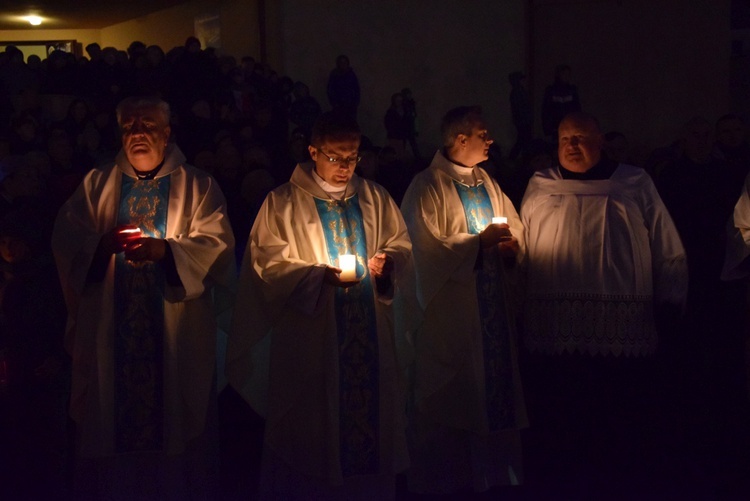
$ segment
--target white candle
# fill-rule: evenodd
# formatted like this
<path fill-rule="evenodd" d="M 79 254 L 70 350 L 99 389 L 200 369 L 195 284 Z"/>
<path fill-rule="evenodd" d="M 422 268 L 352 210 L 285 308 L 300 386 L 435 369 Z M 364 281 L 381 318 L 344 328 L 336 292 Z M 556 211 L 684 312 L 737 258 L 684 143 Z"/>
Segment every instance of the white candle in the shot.
<path fill-rule="evenodd" d="M 339 256 L 339 267 L 342 271 L 340 274 L 340 279 L 343 281 L 355 281 L 357 277 L 356 276 L 356 256 L 351 254 L 345 254 Z"/>
<path fill-rule="evenodd" d="M 492 218 L 492 223 L 495 224 L 507 224 L 507 217 L 503 216 L 496 216 Z"/>

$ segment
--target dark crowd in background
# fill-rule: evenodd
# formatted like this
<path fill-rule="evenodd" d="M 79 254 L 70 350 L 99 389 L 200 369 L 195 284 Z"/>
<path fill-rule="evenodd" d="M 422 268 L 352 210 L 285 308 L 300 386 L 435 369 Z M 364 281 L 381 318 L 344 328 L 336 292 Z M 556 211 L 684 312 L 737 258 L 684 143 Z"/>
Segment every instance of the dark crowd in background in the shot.
<path fill-rule="evenodd" d="M 155 93 L 171 104 L 171 139 L 183 150 L 189 163 L 212 174 L 225 194 L 240 261 L 256 214 L 268 191 L 288 180 L 296 164 L 308 160 L 309 136 L 313 122 L 324 111 L 336 107 L 356 116 L 361 97 L 356 66 L 343 55 L 332 61 L 326 96 L 312 96 L 307 85 L 249 57 L 222 56 L 190 36 L 184 45 L 167 50 L 134 41 L 126 51 L 89 44 L 86 58 L 55 50 L 44 60 L 9 46 L 0 55 L 0 390 L 0 449 L 4 482 L 0 492 L 22 491 L 49 495 L 64 492 L 70 469 L 72 425 L 66 413 L 71 365 L 63 343 L 66 314 L 49 244 L 52 225 L 60 205 L 70 196 L 89 170 L 112 160 L 121 146 L 114 108 L 124 97 Z M 750 165 L 750 151 L 743 117 L 729 113 L 721 117 L 691 117 L 673 143 L 655 149 L 641 165 L 651 175 L 679 231 L 688 256 L 690 284 L 687 308 L 681 316 L 662 320 L 662 364 L 665 382 L 663 428 L 667 445 L 655 461 L 666 475 L 674 475 L 693 499 L 743 499 L 750 491 L 750 418 L 747 383 L 747 303 L 745 282 L 721 282 L 727 227 Z M 518 139 L 507 153 L 493 142 L 486 167 L 519 210 L 527 182 L 536 170 L 556 165 L 556 126 L 568 112 L 585 108 L 585 96 L 579 96 L 568 66 L 561 65 L 543 96 L 539 123 L 521 71 L 509 75 L 512 120 Z M 415 173 L 427 166 L 433 152 L 418 150 L 419 93 L 404 83 L 382 110 L 386 144 L 373 144 L 364 130 L 357 173 L 386 187 L 398 204 Z M 262 421 L 229 388 L 221 394 L 223 492 L 228 499 L 252 497 L 262 442 Z M 605 153 L 616 162 L 634 163 L 625 134 L 612 129 L 605 136 Z M 532 440 L 525 453 L 531 464 L 544 456 L 544 446 Z M 518 491 L 533 499 L 533 484 Z"/>

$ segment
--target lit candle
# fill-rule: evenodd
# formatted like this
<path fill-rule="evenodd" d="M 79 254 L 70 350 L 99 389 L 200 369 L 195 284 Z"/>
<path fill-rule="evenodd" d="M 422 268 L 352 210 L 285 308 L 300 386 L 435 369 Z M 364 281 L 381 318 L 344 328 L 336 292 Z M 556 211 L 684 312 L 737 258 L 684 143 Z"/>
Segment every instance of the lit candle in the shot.
<path fill-rule="evenodd" d="M 507 224 L 508 221 L 506 216 L 496 216 L 492 218 L 492 223 L 495 224 Z"/>
<path fill-rule="evenodd" d="M 132 229 L 124 229 L 119 232 L 122 234 L 140 234 L 141 232 L 140 228 L 134 228 Z"/>
<path fill-rule="evenodd" d="M 339 256 L 339 267 L 342 271 L 340 274 L 340 279 L 343 281 L 355 281 L 357 277 L 356 276 L 356 256 L 351 254 L 345 254 Z"/>

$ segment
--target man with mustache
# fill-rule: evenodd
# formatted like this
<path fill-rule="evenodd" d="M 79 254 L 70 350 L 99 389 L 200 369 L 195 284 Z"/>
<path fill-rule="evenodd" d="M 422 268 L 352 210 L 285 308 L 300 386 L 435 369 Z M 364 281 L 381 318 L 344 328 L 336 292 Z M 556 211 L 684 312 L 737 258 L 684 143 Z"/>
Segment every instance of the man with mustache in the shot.
<path fill-rule="evenodd" d="M 224 196 L 211 176 L 188 165 L 177 145 L 170 143 L 169 104 L 158 99 L 131 97 L 118 104 L 117 115 L 123 146 L 112 165 L 90 171 L 57 216 L 52 243 L 59 275 L 68 309 L 66 344 L 73 361 L 70 413 L 76 425 L 76 487 L 82 497 L 183 499 L 192 496 L 209 499 L 215 492 L 217 461 L 216 344 L 218 299 L 235 278 L 233 251 L 234 238 L 227 216 Z"/>
<path fill-rule="evenodd" d="M 652 181 L 643 169 L 615 162 L 602 153 L 603 136 L 597 120 L 587 113 L 575 112 L 566 116 L 559 125 L 559 165 L 536 172 L 529 182 L 521 207 L 528 251 L 524 341 L 530 353 L 523 374 L 528 385 L 531 429 L 545 440 L 544 458 L 556 457 L 552 471 L 536 471 L 540 483 L 559 486 L 561 482 L 597 482 L 615 489 L 633 465 L 643 465 L 640 447 L 650 446 L 642 432 L 651 424 L 651 392 L 655 387 L 656 354 L 658 339 L 655 318 L 684 304 L 687 292 L 687 272 L 685 251 L 673 222 Z"/>

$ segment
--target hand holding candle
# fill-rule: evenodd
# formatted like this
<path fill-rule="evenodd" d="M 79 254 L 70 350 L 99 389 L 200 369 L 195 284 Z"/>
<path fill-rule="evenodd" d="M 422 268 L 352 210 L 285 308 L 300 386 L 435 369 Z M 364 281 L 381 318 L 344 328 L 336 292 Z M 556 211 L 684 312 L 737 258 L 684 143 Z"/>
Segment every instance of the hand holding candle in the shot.
<path fill-rule="evenodd" d="M 507 241 L 513 238 L 508 225 L 506 217 L 493 217 L 492 224 L 489 224 L 479 235 L 481 247 L 485 249 L 490 248 L 501 242 Z M 504 218 L 505 222 L 501 222 Z"/>
<path fill-rule="evenodd" d="M 119 253 L 125 251 L 128 246 L 142 237 L 142 232 L 137 226 L 130 224 L 116 226 L 102 237 L 101 244 L 105 251 L 111 254 Z"/>

